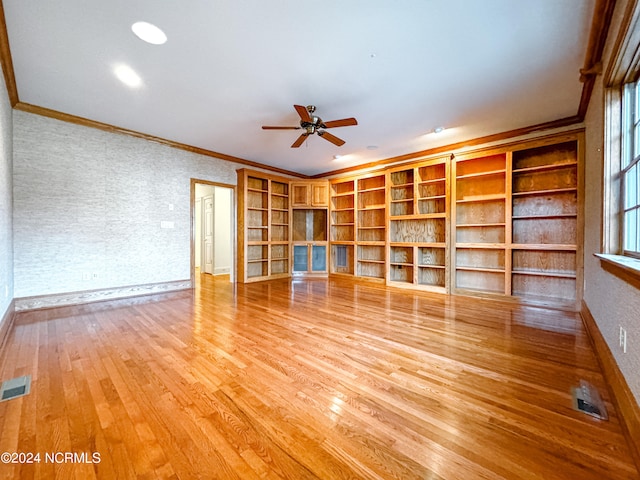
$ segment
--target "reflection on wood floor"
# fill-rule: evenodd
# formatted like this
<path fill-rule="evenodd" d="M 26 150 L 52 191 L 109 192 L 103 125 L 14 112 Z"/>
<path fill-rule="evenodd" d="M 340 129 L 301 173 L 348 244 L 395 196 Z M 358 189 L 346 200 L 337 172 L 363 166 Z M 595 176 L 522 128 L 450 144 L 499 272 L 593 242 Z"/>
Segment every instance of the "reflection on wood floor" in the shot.
<path fill-rule="evenodd" d="M 91 478 L 352 479 L 639 479 L 587 335 L 576 314 L 484 300 L 415 293 L 337 279 L 278 281 L 234 286 L 224 278 L 201 275 L 196 290 L 160 296 L 20 313 L 1 358 L 1 379 L 33 375 L 30 395 L 0 403 L 0 452 L 28 452 L 42 455 L 40 464 L 0 464 L 0 478 Z M 594 384 L 605 400 L 611 419 L 603 422 L 572 409 L 571 389 L 583 379 Z M 46 452 L 87 453 L 71 462 L 44 462 Z M 93 452 L 99 453 L 99 464 L 92 461 Z"/>

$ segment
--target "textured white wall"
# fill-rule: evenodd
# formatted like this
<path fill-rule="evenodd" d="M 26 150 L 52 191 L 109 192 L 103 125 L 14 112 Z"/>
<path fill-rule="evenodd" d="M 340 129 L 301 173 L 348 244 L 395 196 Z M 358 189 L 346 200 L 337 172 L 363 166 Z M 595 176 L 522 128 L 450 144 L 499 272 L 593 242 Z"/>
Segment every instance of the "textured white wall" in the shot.
<path fill-rule="evenodd" d="M 602 196 L 604 125 L 604 104 L 602 79 L 599 75 L 591 100 L 585 121 L 586 125 L 585 176 L 586 189 L 585 210 L 585 288 L 584 299 L 629 385 L 636 399 L 640 404 L 640 291 L 601 268 L 600 261 L 592 255 L 600 251 Z M 607 66 L 611 55 L 610 51 L 618 33 L 621 18 L 627 2 L 617 2 L 615 15 L 609 35 L 603 65 Z M 628 353 L 623 354 L 618 343 L 620 325 L 627 329 L 628 341 Z"/>
<path fill-rule="evenodd" d="M 14 282 L 13 268 L 12 199 L 12 177 L 13 139 L 12 112 L 4 81 L 4 76 L 0 74 L 0 320 L 3 318 L 13 298 Z"/>
<path fill-rule="evenodd" d="M 237 184 L 235 171 L 240 165 L 176 149 L 150 141 L 89 128 L 23 112 L 15 111 L 14 116 L 14 190 L 15 298 L 190 279 L 190 179 L 195 178 L 233 185 Z M 161 221 L 174 222 L 174 229 L 160 229 Z"/>

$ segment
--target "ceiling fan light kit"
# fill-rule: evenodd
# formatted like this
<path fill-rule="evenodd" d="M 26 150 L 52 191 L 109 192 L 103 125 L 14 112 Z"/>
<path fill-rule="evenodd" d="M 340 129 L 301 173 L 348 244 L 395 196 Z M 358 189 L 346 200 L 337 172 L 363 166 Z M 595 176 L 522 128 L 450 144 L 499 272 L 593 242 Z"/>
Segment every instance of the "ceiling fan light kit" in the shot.
<path fill-rule="evenodd" d="M 305 130 L 291 146 L 291 148 L 297 148 L 301 146 L 310 135 L 317 134 L 321 137 L 337 146 L 342 146 L 345 141 L 326 131 L 326 129 L 347 126 L 357 125 L 357 120 L 353 117 L 325 122 L 318 116 L 314 115 L 316 108 L 313 104 L 305 107 L 300 105 L 294 105 L 294 108 L 300 117 L 300 126 L 262 126 L 262 129 L 269 130 L 274 130 L 303 129 Z"/>

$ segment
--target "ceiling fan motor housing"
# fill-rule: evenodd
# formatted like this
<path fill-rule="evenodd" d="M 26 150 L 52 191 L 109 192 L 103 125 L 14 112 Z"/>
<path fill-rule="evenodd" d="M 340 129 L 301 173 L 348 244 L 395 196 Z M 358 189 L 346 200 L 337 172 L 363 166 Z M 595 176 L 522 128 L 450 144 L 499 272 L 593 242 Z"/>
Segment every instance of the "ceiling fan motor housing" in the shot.
<path fill-rule="evenodd" d="M 320 117 L 313 115 L 316 109 L 315 105 L 308 105 L 304 107 L 300 105 L 294 105 L 294 107 L 300 117 L 300 127 L 263 126 L 262 128 L 270 130 L 273 129 L 279 130 L 284 129 L 304 129 L 304 131 L 294 143 L 291 147 L 296 148 L 300 147 L 309 136 L 317 133 L 321 137 L 337 146 L 342 146 L 345 142 L 341 139 L 325 131 L 325 129 L 330 128 L 357 125 L 357 120 L 353 117 L 330 121 L 326 125 Z"/>
<path fill-rule="evenodd" d="M 311 118 L 311 122 L 306 121 L 302 120 L 300 122 L 301 127 L 307 129 L 307 131 L 312 130 L 311 133 L 312 133 L 318 128 L 322 128 L 323 124 L 321 117 L 313 116 Z"/>

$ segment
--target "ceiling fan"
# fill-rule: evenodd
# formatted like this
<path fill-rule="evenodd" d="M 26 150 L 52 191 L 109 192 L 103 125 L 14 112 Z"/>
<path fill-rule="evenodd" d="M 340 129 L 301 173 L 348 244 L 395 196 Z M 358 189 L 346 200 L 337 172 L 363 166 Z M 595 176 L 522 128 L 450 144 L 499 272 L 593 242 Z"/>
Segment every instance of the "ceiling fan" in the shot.
<path fill-rule="evenodd" d="M 358 125 L 356 118 L 348 118 L 337 120 L 324 122 L 320 117 L 313 115 L 316 109 L 315 105 L 309 105 L 305 107 L 300 105 L 293 105 L 300 117 L 300 126 L 262 126 L 262 129 L 269 130 L 274 130 L 303 129 L 305 130 L 291 146 L 293 148 L 299 148 L 309 136 L 316 133 L 321 137 L 338 146 L 342 146 L 345 141 L 329 133 L 324 129 L 346 126 Z"/>

